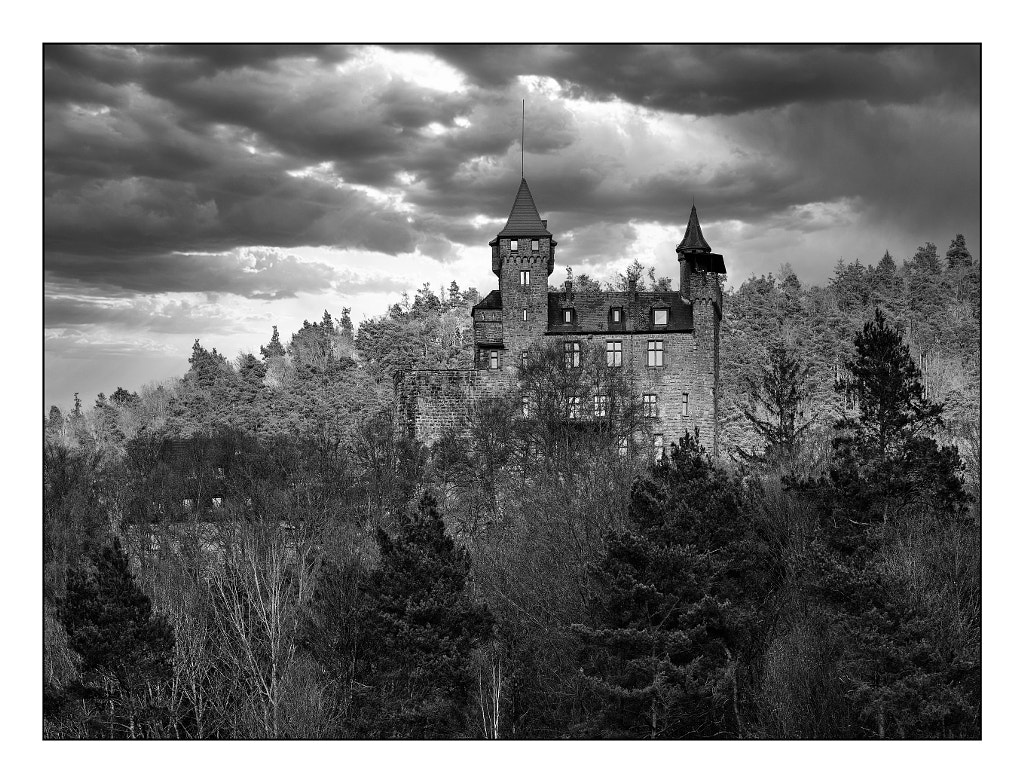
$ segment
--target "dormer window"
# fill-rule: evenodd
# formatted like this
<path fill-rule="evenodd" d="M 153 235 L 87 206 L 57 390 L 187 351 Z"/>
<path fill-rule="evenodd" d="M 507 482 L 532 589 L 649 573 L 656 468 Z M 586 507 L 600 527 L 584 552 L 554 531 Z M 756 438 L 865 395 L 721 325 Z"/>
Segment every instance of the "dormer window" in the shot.
<path fill-rule="evenodd" d="M 539 240 L 535 239 L 533 241 L 532 239 L 531 247 L 532 251 L 537 252 L 540 248 L 540 244 Z"/>
<path fill-rule="evenodd" d="M 665 326 L 668 324 L 669 310 L 666 308 L 658 308 L 653 310 L 653 322 L 655 326 Z"/>
<path fill-rule="evenodd" d="M 570 324 L 573 322 L 573 310 L 570 308 L 566 308 L 562 310 L 563 323 Z"/>
<path fill-rule="evenodd" d="M 613 324 L 621 324 L 623 321 L 623 311 L 621 307 L 616 307 L 611 309 L 610 314 L 610 322 Z"/>
<path fill-rule="evenodd" d="M 518 241 L 517 239 L 514 239 L 510 240 L 510 250 L 514 252 L 519 250 L 518 249 Z"/>

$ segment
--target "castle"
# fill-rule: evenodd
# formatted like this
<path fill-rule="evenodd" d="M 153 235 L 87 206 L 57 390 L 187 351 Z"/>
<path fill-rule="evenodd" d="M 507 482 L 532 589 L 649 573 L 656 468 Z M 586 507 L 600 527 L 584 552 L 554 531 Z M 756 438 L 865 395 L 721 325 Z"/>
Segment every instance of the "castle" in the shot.
<path fill-rule="evenodd" d="M 473 401 L 510 389 L 530 346 L 546 343 L 561 344 L 568 362 L 577 361 L 584 343 L 604 353 L 610 366 L 622 366 L 631 371 L 651 427 L 654 449 L 660 449 L 699 428 L 702 444 L 717 454 L 717 419 L 719 388 L 719 338 L 723 296 L 718 276 L 726 272 L 722 256 L 712 252 L 701 231 L 695 206 L 676 252 L 680 270 L 680 290 L 669 292 L 637 291 L 634 281 L 624 292 L 573 291 L 572 281 L 567 281 L 562 292 L 550 293 L 548 279 L 554 269 L 556 242 L 537 209 L 528 184 L 523 177 L 506 225 L 491 242 L 491 267 L 499 285 L 472 309 L 475 367 L 456 370 L 413 370 L 398 379 L 397 394 L 400 420 L 407 432 L 428 446 L 447 430 L 460 427 Z"/>

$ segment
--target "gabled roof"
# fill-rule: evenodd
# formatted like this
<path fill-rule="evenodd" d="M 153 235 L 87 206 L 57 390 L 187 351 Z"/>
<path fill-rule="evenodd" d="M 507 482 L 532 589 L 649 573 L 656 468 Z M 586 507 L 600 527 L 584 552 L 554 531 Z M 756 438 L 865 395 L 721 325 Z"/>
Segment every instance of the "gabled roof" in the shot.
<path fill-rule="evenodd" d="M 704 238 L 700 226 L 695 206 L 696 205 L 692 205 L 688 223 L 683 239 L 676 248 L 677 252 L 684 251 L 710 252 L 711 248 Z"/>
<path fill-rule="evenodd" d="M 523 177 L 507 222 L 504 228 L 497 236 L 502 237 L 551 237 L 540 216 L 525 178 Z"/>

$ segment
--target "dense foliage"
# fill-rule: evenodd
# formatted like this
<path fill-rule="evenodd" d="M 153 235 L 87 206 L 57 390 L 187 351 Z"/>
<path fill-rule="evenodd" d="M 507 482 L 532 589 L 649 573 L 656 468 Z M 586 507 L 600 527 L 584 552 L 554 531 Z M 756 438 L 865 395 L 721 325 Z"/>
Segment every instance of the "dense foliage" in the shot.
<path fill-rule="evenodd" d="M 690 437 L 657 455 L 628 377 L 585 350 L 578 366 L 567 367 L 559 350 L 536 346 L 519 374 L 531 407 L 518 392 L 475 404 L 462 428 L 426 448 L 404 436 L 394 420 L 394 373 L 409 366 L 458 367 L 472 364 L 471 307 L 478 292 L 423 289 L 355 329 L 347 312 L 308 322 L 284 341 L 275 326 L 266 344 L 231 361 L 197 340 L 184 378 L 134 392 L 122 389 L 44 418 L 44 735 L 51 737 L 524 737 L 878 737 L 980 737 L 980 520 L 977 514 L 980 267 L 958 235 L 942 261 L 930 242 L 899 269 L 889 253 L 875 266 L 839 263 L 827 287 L 803 287 L 792 272 L 749 280 L 727 294 L 722 335 L 722 459 L 713 459 Z M 590 401 L 599 388 L 607 415 L 575 417 L 566 400 Z M 634 263 L 621 278 L 657 288 L 667 285 Z M 579 274 L 576 287 L 600 285 Z"/>

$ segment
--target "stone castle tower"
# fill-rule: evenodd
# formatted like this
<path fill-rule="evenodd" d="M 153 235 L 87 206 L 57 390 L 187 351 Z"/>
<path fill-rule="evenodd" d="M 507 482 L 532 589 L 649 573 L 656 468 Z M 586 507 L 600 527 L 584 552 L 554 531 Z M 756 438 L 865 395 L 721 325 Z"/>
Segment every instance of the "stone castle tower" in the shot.
<path fill-rule="evenodd" d="M 719 347 L 722 298 L 719 275 L 726 273 L 722 255 L 713 253 L 702 232 L 694 205 L 676 253 L 680 271 L 680 290 L 669 292 L 638 291 L 633 285 L 626 292 L 574 292 L 570 281 L 563 292 L 549 293 L 548 279 L 554 269 L 556 241 L 539 213 L 525 178 L 521 181 L 506 225 L 491 242 L 491 267 L 499 285 L 472 309 L 476 366 L 462 370 L 413 370 L 398 381 L 399 415 L 411 434 L 429 445 L 448 428 L 459 426 L 473 400 L 512 388 L 524 353 L 531 345 L 547 342 L 561 344 L 569 357 L 585 343 L 605 353 L 608 361 L 629 368 L 639 389 L 657 446 L 677 441 L 686 431 L 700 430 L 702 443 L 716 454 L 719 386 Z"/>

